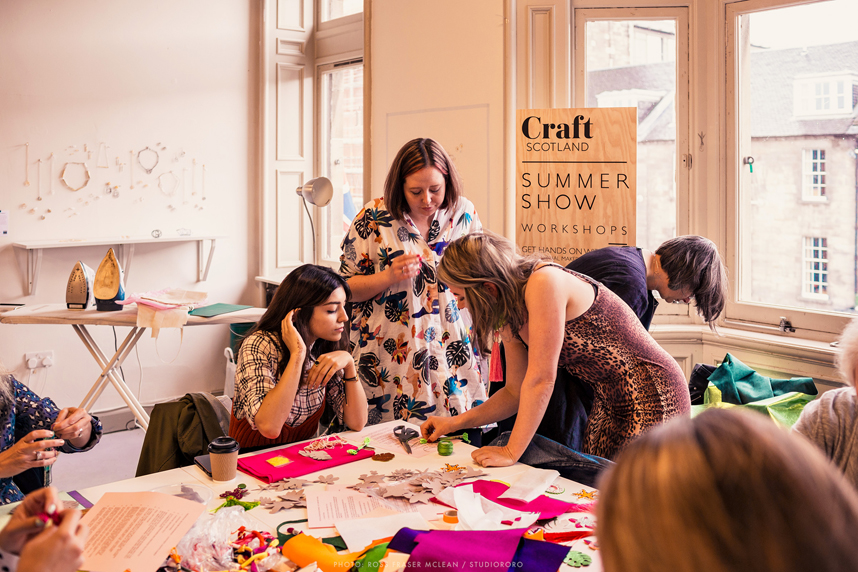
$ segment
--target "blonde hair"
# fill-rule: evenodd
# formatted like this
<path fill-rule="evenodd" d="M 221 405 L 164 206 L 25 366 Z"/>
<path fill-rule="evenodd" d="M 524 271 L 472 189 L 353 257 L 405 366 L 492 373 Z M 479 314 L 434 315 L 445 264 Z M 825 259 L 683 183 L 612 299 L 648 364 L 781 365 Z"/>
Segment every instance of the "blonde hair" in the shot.
<path fill-rule="evenodd" d="M 854 569 L 858 559 L 858 545 L 853 538 L 858 526 L 858 495 L 840 473 L 810 444 L 789 434 L 758 413 L 716 409 L 702 413 L 694 419 L 677 419 L 649 432 L 629 445 L 600 481 L 600 499 L 597 511 L 600 550 L 605 572 L 706 571 L 829 571 Z"/>
<path fill-rule="evenodd" d="M 855 376 L 855 369 L 858 364 L 858 319 L 853 319 L 844 329 L 838 341 L 838 349 L 835 360 L 836 365 L 842 377 L 854 387 L 858 387 L 858 380 Z"/>
<path fill-rule="evenodd" d="M 438 268 L 439 280 L 445 284 L 464 289 L 467 303 L 471 310 L 477 346 L 484 355 L 491 351 L 493 333 L 508 324 L 515 335 L 527 323 L 528 315 L 524 300 L 524 290 L 528 279 L 536 266 L 548 259 L 548 255 L 536 254 L 522 256 L 513 242 L 490 231 L 484 231 L 462 237 L 450 243 L 445 250 Z M 486 288 L 485 284 L 492 284 L 497 290 L 497 298 Z"/>

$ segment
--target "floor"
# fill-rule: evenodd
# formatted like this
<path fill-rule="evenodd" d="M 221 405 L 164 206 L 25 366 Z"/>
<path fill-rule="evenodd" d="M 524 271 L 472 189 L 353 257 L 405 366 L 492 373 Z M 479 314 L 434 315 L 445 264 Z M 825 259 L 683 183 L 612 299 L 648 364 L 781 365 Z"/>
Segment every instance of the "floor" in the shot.
<path fill-rule="evenodd" d="M 53 467 L 53 486 L 62 491 L 77 490 L 134 477 L 144 437 L 144 431 L 139 428 L 131 430 L 119 431 L 105 434 L 97 445 L 89 452 L 77 454 L 62 454 Z"/>

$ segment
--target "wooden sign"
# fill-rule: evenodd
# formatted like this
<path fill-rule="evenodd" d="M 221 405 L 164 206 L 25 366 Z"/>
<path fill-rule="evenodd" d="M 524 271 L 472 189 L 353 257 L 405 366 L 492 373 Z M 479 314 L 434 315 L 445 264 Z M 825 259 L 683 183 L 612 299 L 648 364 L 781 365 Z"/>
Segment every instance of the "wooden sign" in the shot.
<path fill-rule="evenodd" d="M 564 109 L 517 110 L 517 196 L 516 241 L 523 253 L 544 252 L 563 265 L 591 250 L 614 245 L 634 245 L 636 212 L 636 108 L 582 108 Z"/>

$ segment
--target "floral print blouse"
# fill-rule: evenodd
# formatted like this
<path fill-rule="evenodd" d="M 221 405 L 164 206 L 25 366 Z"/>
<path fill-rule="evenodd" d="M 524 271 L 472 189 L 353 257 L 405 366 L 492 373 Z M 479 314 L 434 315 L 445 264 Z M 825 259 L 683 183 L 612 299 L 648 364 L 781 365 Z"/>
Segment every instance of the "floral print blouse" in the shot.
<path fill-rule="evenodd" d="M 384 271 L 394 258 L 405 253 L 423 255 L 422 269 L 417 277 L 398 282 L 372 299 L 352 304 L 351 345 L 359 378 L 364 385 L 369 404 L 369 424 L 398 419 L 419 423 L 429 415 L 448 416 L 457 415 L 486 400 L 486 389 L 482 383 L 478 360 L 472 347 L 470 322 L 458 309 L 455 297 L 437 278 L 437 265 L 447 245 L 452 241 L 482 228 L 473 204 L 462 196 L 456 211 L 438 210 L 431 224 L 427 242 L 406 213 L 403 220 L 395 220 L 385 207 L 383 199 L 374 199 L 357 215 L 343 240 L 340 273 L 347 278 Z"/>

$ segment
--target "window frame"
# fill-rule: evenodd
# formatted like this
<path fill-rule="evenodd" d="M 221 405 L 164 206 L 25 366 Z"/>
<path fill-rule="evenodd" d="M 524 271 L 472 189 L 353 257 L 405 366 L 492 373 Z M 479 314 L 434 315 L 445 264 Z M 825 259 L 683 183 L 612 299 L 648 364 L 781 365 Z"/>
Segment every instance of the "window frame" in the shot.
<path fill-rule="evenodd" d="M 586 106 L 587 96 L 586 92 L 587 60 L 586 23 L 591 21 L 608 20 L 654 21 L 671 19 L 676 21 L 676 62 L 676 131 L 675 154 L 676 195 L 676 235 L 680 236 L 691 233 L 690 165 L 694 163 L 691 159 L 691 87 L 693 79 L 690 67 L 691 55 L 691 34 L 689 10 L 687 6 L 666 7 L 662 6 L 616 7 L 598 7 L 589 5 L 573 8 L 573 74 L 572 107 Z M 669 322 L 688 322 L 692 313 L 690 304 L 659 304 L 653 324 Z M 638 245 L 644 248 L 655 250 L 659 245 Z"/>
<path fill-rule="evenodd" d="M 828 258 L 827 254 L 829 249 L 828 242 L 826 237 L 809 236 L 802 236 L 802 275 L 801 296 L 804 298 L 817 301 L 829 301 L 829 296 L 827 292 L 829 284 L 827 278 L 829 272 L 827 266 L 828 262 Z M 815 269 L 808 266 L 817 263 L 825 263 L 826 269 L 820 269 L 818 273 L 825 276 L 826 278 L 818 281 L 810 278 L 810 275 L 815 273 Z M 809 291 L 815 284 L 819 284 L 825 289 L 825 293 L 818 293 Z M 812 256 L 814 250 L 818 250 L 825 255 L 821 257 Z M 812 244 L 813 240 L 824 241 L 826 244 L 816 245 Z"/>
<path fill-rule="evenodd" d="M 725 4 L 726 84 L 722 151 L 724 155 L 726 191 L 725 235 L 726 241 L 726 264 L 728 269 L 729 293 L 722 323 L 729 327 L 767 331 L 778 329 L 778 324 L 785 318 L 803 337 L 824 338 L 839 333 L 853 317 L 847 314 L 817 309 L 739 301 L 740 276 L 750 265 L 750 260 L 741 260 L 741 227 L 743 223 L 740 214 L 742 180 L 751 175 L 742 163 L 744 145 L 742 141 L 745 136 L 750 142 L 750 127 L 741 125 L 739 105 L 743 98 L 750 97 L 743 90 L 740 78 L 741 67 L 749 63 L 740 61 L 739 39 L 741 35 L 740 20 L 742 16 L 770 10 L 817 3 L 825 0 L 743 0 Z M 802 278 L 802 292 L 804 287 L 804 278 Z"/>
<path fill-rule="evenodd" d="M 812 153 L 817 152 L 824 155 L 826 149 L 818 148 L 810 148 L 808 149 L 802 149 L 802 201 L 806 202 L 821 203 L 828 202 L 827 189 L 827 181 L 820 183 L 814 183 L 811 179 L 815 176 L 827 177 L 827 170 L 813 171 L 813 165 L 821 163 L 824 167 L 826 161 L 825 157 L 814 159 Z M 820 194 L 815 194 L 816 189 L 820 190 Z"/>

